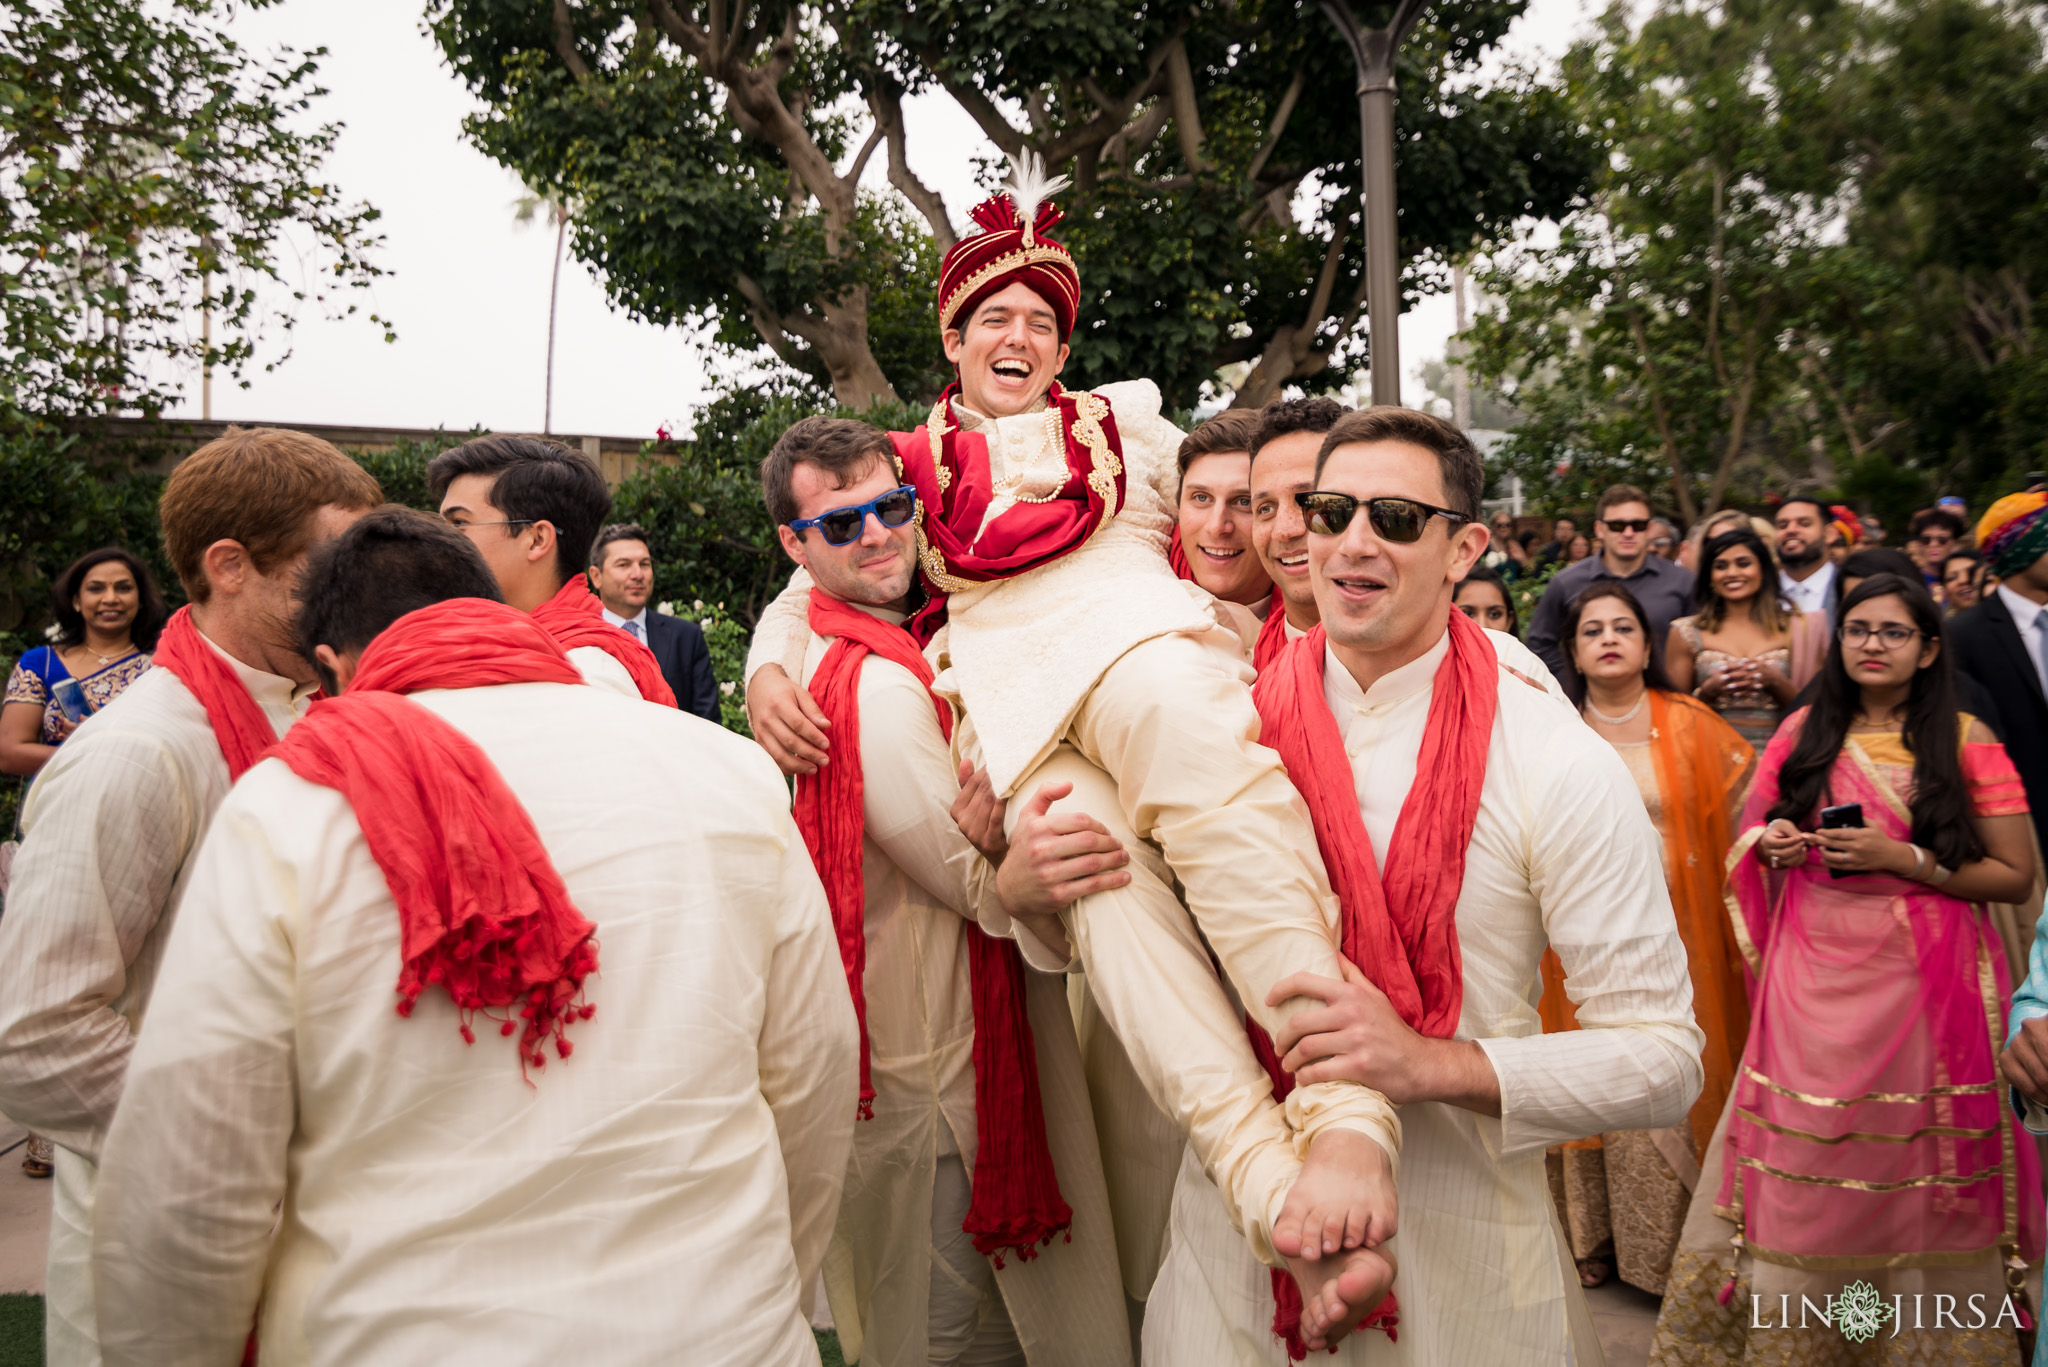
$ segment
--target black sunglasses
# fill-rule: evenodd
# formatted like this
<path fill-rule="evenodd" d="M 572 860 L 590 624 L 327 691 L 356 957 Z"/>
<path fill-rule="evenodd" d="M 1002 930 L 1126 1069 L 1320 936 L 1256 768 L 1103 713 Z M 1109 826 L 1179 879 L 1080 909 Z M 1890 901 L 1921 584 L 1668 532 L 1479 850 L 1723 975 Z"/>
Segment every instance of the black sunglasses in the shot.
<path fill-rule="evenodd" d="M 1614 533 L 1634 532 L 1639 533 L 1648 531 L 1651 525 L 1651 519 L 1607 519 L 1603 521 L 1607 530 Z"/>
<path fill-rule="evenodd" d="M 828 545 L 837 547 L 849 544 L 861 536 L 868 514 L 872 512 L 885 528 L 898 528 L 909 522 L 917 509 L 917 498 L 914 486 L 902 485 L 866 503 L 832 509 L 814 518 L 793 521 L 786 524 L 800 539 L 805 529 L 816 526 Z"/>
<path fill-rule="evenodd" d="M 1367 510 L 1370 525 L 1377 536 L 1391 543 L 1410 544 L 1419 540 L 1432 516 L 1440 516 L 1455 522 L 1468 522 L 1473 520 L 1463 513 L 1405 498 L 1389 497 L 1361 500 L 1346 494 L 1327 491 L 1311 491 L 1294 494 L 1295 501 L 1304 514 L 1308 530 L 1323 535 L 1342 535 L 1361 506 Z"/>

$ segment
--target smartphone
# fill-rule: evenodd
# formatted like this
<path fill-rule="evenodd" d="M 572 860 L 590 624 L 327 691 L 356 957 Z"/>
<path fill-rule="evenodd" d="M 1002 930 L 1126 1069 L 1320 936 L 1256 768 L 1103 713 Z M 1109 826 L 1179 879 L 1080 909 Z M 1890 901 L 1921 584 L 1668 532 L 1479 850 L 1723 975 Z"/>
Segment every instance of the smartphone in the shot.
<path fill-rule="evenodd" d="M 66 678 L 55 683 L 52 687 L 52 695 L 65 716 L 74 724 L 82 722 L 90 712 L 79 684 L 76 679 Z"/>
<path fill-rule="evenodd" d="M 1849 803 L 1825 808 L 1820 812 L 1820 828 L 1825 829 L 1845 829 L 1862 828 L 1865 824 L 1861 803 Z M 1858 871 L 1836 869 L 1830 868 L 1830 877 L 1836 879 L 1858 875 Z"/>

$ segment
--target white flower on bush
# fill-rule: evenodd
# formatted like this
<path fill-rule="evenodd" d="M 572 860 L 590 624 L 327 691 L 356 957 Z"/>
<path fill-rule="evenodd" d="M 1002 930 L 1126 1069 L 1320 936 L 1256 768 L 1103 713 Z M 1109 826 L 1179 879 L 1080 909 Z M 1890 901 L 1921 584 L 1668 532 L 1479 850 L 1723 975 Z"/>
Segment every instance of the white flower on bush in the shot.
<path fill-rule="evenodd" d="M 724 681 L 719 685 L 722 696 L 730 697 L 734 694 L 736 686 L 735 682 L 731 681 Z"/>
<path fill-rule="evenodd" d="M 665 601 L 656 605 L 656 611 L 662 615 L 669 616 L 675 616 L 674 605 L 672 601 Z"/>

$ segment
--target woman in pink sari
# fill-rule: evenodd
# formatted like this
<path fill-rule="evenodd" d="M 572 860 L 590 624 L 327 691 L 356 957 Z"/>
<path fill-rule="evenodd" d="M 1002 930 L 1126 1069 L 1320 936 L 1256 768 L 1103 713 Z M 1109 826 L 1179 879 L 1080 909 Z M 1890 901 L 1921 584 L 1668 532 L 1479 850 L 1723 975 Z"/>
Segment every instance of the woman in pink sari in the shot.
<path fill-rule="evenodd" d="M 2013 983 L 2001 941 L 1982 904 L 2026 897 L 2034 871 L 2025 797 L 2012 764 L 1984 724 L 1958 711 L 1939 609 L 1919 582 L 1877 574 L 1847 596 L 1814 704 L 1789 717 L 1764 754 L 1729 860 L 1729 908 L 1750 975 L 1753 1018 L 1734 1092 L 1708 1153 L 1661 1312 L 1651 1362 L 2022 1363 L 2020 1334 L 2034 1326 L 2019 1290 L 2025 1263 L 2043 1252 L 2037 1152 L 2005 1104 L 1996 1068 Z"/>

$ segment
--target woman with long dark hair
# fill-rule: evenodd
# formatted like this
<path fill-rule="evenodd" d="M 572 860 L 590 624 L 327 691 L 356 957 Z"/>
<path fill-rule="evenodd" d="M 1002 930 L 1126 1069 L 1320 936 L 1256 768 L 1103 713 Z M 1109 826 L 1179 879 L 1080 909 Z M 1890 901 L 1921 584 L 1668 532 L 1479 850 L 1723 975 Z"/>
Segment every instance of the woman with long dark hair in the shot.
<path fill-rule="evenodd" d="M 1778 571 L 1769 547 L 1751 527 L 1739 526 L 1711 537 L 1703 546 L 1694 588 L 1695 615 L 1675 620 L 1664 653 L 1674 683 L 1715 708 L 1754 747 L 1766 745 L 1788 706 L 1817 668 L 1825 645 L 1826 623 L 1819 617 L 1810 619 L 1783 601 Z"/>
<path fill-rule="evenodd" d="M 1519 636 L 1518 622 L 1511 591 L 1503 575 L 1483 565 L 1475 565 L 1453 591 L 1453 605 L 1482 628 Z"/>
<path fill-rule="evenodd" d="M 145 566 L 128 551 L 108 546 L 75 560 L 56 580 L 51 596 L 56 628 L 51 644 L 24 652 L 9 677 L 0 709 L 0 772 L 32 779 L 82 720 L 108 704 L 150 667 L 151 653 L 166 619 L 165 607 Z M 54 1172 L 51 1141 L 31 1133 L 21 1167 L 29 1177 L 46 1178 Z"/>
<path fill-rule="evenodd" d="M 1706 1161 L 1671 1277 L 1651 1361 L 1668 1364 L 1814 1357 L 1856 1362 L 1835 1324 L 1797 1316 L 1798 1307 L 1855 1292 L 1871 1305 L 1905 1306 L 1902 1319 L 1868 1342 L 1869 1361 L 2017 1362 L 2023 1261 L 2042 1256 L 2042 1213 L 2037 1152 L 2007 1107 L 1996 1064 L 2012 987 L 2005 949 L 1982 905 L 2027 897 L 2035 870 L 2027 804 L 2016 770 L 1986 726 L 1958 709 L 1940 610 L 1918 578 L 1878 573 L 1848 594 L 1813 704 L 1791 715 L 1765 751 L 1728 864 L 1734 928 L 1753 981 L 1751 1029 L 1733 1094 Z M 1914 1309 L 1941 1298 L 1985 1313 L 1945 1324 Z M 1730 1357 L 1728 1346 L 1767 1326 L 1748 1354 Z"/>
<path fill-rule="evenodd" d="M 0 772 L 33 777 L 83 718 L 105 706 L 149 667 L 150 654 L 167 617 L 163 603 L 142 561 L 124 549 L 109 547 L 90 552 L 70 565 L 53 585 L 52 603 L 57 629 L 51 644 L 26 651 L 15 664 L 0 709 Z M 76 692 L 59 686 L 73 680 Z"/>
<path fill-rule="evenodd" d="M 1670 687 L 1640 602 L 1620 581 L 1606 580 L 1582 590 L 1567 609 L 1559 638 L 1567 656 L 1563 686 L 1588 725 L 1613 747 L 1627 765 L 1662 843 L 1667 882 L 1692 981 L 1695 1019 L 1704 1035 L 1702 1091 L 1685 1122 L 1663 1130 L 1613 1132 L 1565 1144 L 1559 1154 L 1563 1218 L 1583 1285 L 1599 1285 L 1615 1269 L 1623 1280 L 1653 1294 L 1662 1294 L 1700 1161 L 1731 1088 L 1747 1032 L 1748 1006 L 1739 959 L 1723 903 L 1723 864 L 1731 839 L 1733 807 L 1754 761 L 1754 750 L 1708 706 Z M 1556 953 L 1545 952 L 1540 1012 L 1546 1033 L 1576 1028 L 1576 1016 Z"/>

